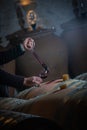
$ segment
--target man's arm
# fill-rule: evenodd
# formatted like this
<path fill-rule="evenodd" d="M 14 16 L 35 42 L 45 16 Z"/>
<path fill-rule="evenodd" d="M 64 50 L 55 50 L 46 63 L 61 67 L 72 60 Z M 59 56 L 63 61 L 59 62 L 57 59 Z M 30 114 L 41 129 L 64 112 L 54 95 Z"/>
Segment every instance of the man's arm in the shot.
<path fill-rule="evenodd" d="M 10 49 L 6 51 L 0 52 L 0 65 L 2 65 L 11 61 L 15 59 L 25 53 L 25 50 L 22 44 L 19 44 L 17 45 L 13 48 Z"/>
<path fill-rule="evenodd" d="M 21 89 L 25 86 L 23 84 L 24 82 L 24 77 L 22 76 L 14 75 L 9 73 L 5 71 L 0 69 L 0 84 L 5 85 L 12 86 L 16 88 Z"/>
<path fill-rule="evenodd" d="M 37 76 L 25 77 L 17 75 L 9 74 L 11 73 L 5 72 L 5 71 L 0 69 L 0 83 L 1 85 L 5 85 L 12 86 L 18 89 L 24 89 L 28 88 L 37 84 L 38 84 L 39 86 L 42 81 L 42 79 L 41 78 Z"/>
<path fill-rule="evenodd" d="M 15 75 L 9 73 L 4 71 L 5 70 L 0 70 L 0 84 L 5 85 L 7 85 L 12 86 L 19 89 L 23 88 L 30 87 L 37 84 L 40 85 L 40 84 L 42 81 L 42 80 L 40 77 L 36 76 L 26 77 Z M 29 51 L 33 49 L 35 45 L 35 43 L 33 39 L 31 38 L 26 38 L 23 44 L 24 45 L 19 46 L 21 47 L 17 46 L 19 47 L 15 49 L 17 50 L 12 51 L 14 50 L 10 50 L 11 52 L 10 54 L 9 51 L 6 52 L 0 53 L 1 54 L 0 56 L 1 60 L 0 58 L 1 65 L 2 64 L 6 63 L 6 61 L 8 62 L 13 59 L 19 56 L 25 52 L 25 49 Z M 9 58 L 7 55 L 7 59 L 4 57 L 9 53 Z M 14 52 L 16 53 L 14 57 Z M 5 59 L 4 61 L 3 58 L 5 58 Z M 4 53 L 4 55 L 2 54 Z"/>

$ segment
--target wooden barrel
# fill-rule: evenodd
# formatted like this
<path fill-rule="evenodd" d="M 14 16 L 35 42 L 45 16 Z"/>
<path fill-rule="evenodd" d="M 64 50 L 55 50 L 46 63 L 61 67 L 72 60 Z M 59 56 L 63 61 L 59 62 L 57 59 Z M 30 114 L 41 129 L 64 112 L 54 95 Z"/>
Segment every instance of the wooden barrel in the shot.
<path fill-rule="evenodd" d="M 87 121 L 87 87 L 87 81 L 77 80 L 70 80 L 65 82 L 67 86 L 67 88 L 65 89 L 52 91 L 51 93 L 41 95 L 31 99 L 27 103 L 23 104 L 15 109 L 13 110 L 18 111 L 19 111 L 32 114 L 37 115 L 50 119 L 54 120 L 62 129 L 67 130 L 81 130 L 86 128 L 87 129 L 86 121 Z"/>
<path fill-rule="evenodd" d="M 23 129 L 23 130 L 27 129 L 31 130 L 29 129 L 35 130 L 33 129 L 38 130 L 45 130 L 43 129 L 50 130 L 55 130 L 59 129 L 57 130 L 62 130 L 62 129 L 58 127 L 56 123 L 51 120 L 49 120 L 45 118 L 42 117 L 29 114 L 26 114 L 18 112 L 4 110 L 0 110 L 0 130 L 12 130 L 19 129 Z"/>
<path fill-rule="evenodd" d="M 21 92 L 17 95 L 16 94 L 16 98 L 23 99 L 30 99 L 35 97 L 44 95 L 45 94 L 46 95 L 47 93 L 47 95 L 56 91 L 61 91 L 59 90 L 64 89 L 70 87 L 78 87 L 79 85 L 84 83 L 84 81 L 82 81 L 75 79 L 69 79 L 65 81 L 62 80 L 64 79 L 58 79 L 56 80 L 50 81 L 42 83 L 40 87 L 33 87 L 25 90 Z"/>
<path fill-rule="evenodd" d="M 34 87 L 24 90 L 20 92 L 16 95 L 16 98 L 25 99 L 30 99 L 34 97 L 39 96 L 43 94 L 47 94 L 49 92 L 53 91 L 57 89 L 58 90 L 59 89 L 60 91 L 60 87 L 57 85 L 64 80 L 60 79 L 56 79 L 58 80 L 51 80 L 43 83 L 38 87 Z"/>
<path fill-rule="evenodd" d="M 4 98 L 0 98 L 0 109 L 13 110 L 18 110 L 18 108 L 21 108 L 22 110 L 22 106 L 24 106 L 28 104 L 28 111 L 30 106 L 31 108 L 31 104 L 37 101 L 37 100 L 41 100 L 41 99 L 46 97 L 47 96 L 49 100 L 49 98 L 51 94 L 53 99 L 54 96 L 53 95 L 57 93 L 57 95 L 56 99 L 59 100 L 61 96 L 63 99 L 63 96 L 70 92 L 71 90 L 71 93 L 73 89 L 73 91 L 76 90 L 74 91 L 78 90 L 79 86 L 81 87 L 85 85 L 83 84 L 86 84 L 86 81 L 78 80 L 74 80 L 70 79 L 65 81 L 59 82 L 59 80 L 56 80 L 51 82 L 47 82 L 43 84 L 42 85 L 42 86 L 38 88 L 39 87 L 36 87 L 25 90 L 24 91 L 19 93 L 18 96 L 17 96 L 14 98 L 9 98 L 11 97 L 7 98 L 8 97 Z M 63 92 L 62 90 L 63 86 L 67 86 L 66 87 Z"/>
<path fill-rule="evenodd" d="M 10 107 L 6 107 L 4 104 L 6 104 L 7 100 L 6 99 L 2 99 L 0 100 L 1 104 L 0 103 L 0 108 L 8 109 L 19 112 L 36 115 L 49 119 L 50 119 L 57 123 L 62 129 L 67 130 L 82 130 L 82 127 L 84 130 L 85 126 L 87 128 L 86 124 L 87 110 L 87 81 L 73 79 L 69 79 L 69 80 L 58 83 L 56 88 L 60 87 L 61 88 L 61 86 L 65 85 L 68 86 L 64 89 L 56 89 L 53 91 L 52 90 L 49 92 L 34 97 L 28 100 L 20 99 L 16 99 L 18 102 L 22 102 L 18 105 L 13 105 L 15 104 L 14 100 L 15 102 L 15 98 L 12 100 L 11 98 L 10 102 L 8 98 L 8 106 L 9 106 L 10 103 Z M 73 124 L 75 125 L 70 125 Z M 2 104 L 2 108 L 1 106 Z"/>

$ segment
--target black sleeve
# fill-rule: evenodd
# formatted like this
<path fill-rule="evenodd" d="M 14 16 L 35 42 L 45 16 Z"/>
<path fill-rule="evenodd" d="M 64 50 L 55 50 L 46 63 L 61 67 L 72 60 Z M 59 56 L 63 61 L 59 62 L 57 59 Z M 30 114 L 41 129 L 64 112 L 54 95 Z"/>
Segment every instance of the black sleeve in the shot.
<path fill-rule="evenodd" d="M 5 85 L 12 86 L 18 89 L 22 89 L 25 87 L 23 85 L 24 77 L 16 75 L 11 74 L 7 72 L 5 72 L 5 71 L 0 69 L 0 84 Z"/>
<path fill-rule="evenodd" d="M 0 52 L 0 65 L 2 65 L 9 62 L 14 59 L 15 59 L 25 53 L 25 51 L 22 47 L 21 44 L 16 45 L 14 48 L 12 48 L 6 51 Z"/>

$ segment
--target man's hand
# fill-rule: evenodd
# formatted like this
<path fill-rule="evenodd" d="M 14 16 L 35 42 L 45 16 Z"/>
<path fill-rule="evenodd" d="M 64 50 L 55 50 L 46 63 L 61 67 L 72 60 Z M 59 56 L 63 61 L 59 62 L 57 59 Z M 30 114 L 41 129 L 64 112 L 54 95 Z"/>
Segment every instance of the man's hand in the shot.
<path fill-rule="evenodd" d="M 34 49 L 35 45 L 35 41 L 31 38 L 29 37 L 25 39 L 23 44 L 25 49 L 29 51 Z"/>
<path fill-rule="evenodd" d="M 42 83 L 42 79 L 40 77 L 36 76 L 34 76 L 30 77 L 24 78 L 24 84 L 25 86 L 29 86 L 30 88 L 30 86 L 39 85 Z"/>

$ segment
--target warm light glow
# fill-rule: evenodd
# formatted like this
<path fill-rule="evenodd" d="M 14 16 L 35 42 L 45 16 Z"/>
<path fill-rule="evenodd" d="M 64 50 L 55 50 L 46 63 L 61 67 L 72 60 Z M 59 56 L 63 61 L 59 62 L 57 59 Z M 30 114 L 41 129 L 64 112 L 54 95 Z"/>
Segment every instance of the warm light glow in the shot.
<path fill-rule="evenodd" d="M 37 16 L 34 10 L 29 10 L 27 14 L 27 21 L 29 25 L 35 24 L 37 20 Z"/>
<path fill-rule="evenodd" d="M 20 0 L 20 4 L 23 6 L 25 6 L 31 4 L 33 2 L 30 0 Z"/>

